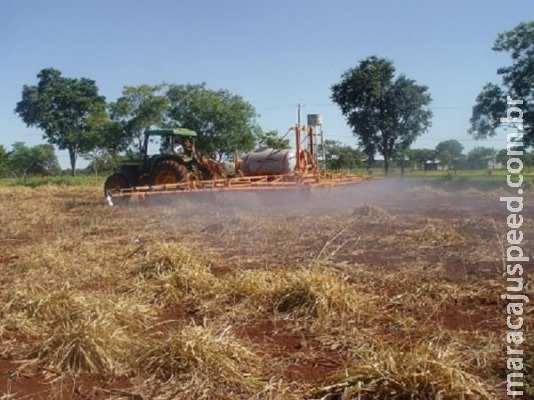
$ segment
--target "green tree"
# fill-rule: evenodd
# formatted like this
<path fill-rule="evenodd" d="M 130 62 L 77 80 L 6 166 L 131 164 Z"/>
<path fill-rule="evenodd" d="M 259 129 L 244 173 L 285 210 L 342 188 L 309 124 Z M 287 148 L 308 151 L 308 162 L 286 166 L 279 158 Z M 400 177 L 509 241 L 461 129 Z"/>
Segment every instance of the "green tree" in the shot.
<path fill-rule="evenodd" d="M 57 145 L 59 149 L 68 151 L 72 175 L 75 175 L 76 160 L 80 152 L 84 151 L 88 143 L 85 137 L 90 128 L 88 124 L 88 120 L 94 112 L 100 112 L 106 105 L 104 97 L 99 95 L 95 81 L 85 78 L 76 79 L 63 77 L 60 71 L 50 68 L 42 70 L 37 76 L 39 81 L 36 86 L 24 85 L 22 92 L 22 100 L 16 104 L 15 111 L 28 126 L 36 126 L 44 132 L 44 137 L 49 143 Z"/>
<path fill-rule="evenodd" d="M 351 146 L 342 144 L 338 141 L 332 140 L 324 140 L 324 148 L 326 168 L 330 170 L 350 169 L 355 168 L 361 168 L 363 164 L 363 155 L 361 150 L 353 148 Z M 318 153 L 322 154 L 321 146 L 319 144 Z"/>
<path fill-rule="evenodd" d="M 423 149 L 410 149 L 407 154 L 412 165 L 412 169 L 421 168 L 419 169 L 424 169 L 424 164 L 428 161 L 434 160 L 436 156 L 435 155 L 435 150 L 422 148 Z"/>
<path fill-rule="evenodd" d="M 469 151 L 467 155 L 467 164 L 470 168 L 475 169 L 484 169 L 488 168 L 488 162 L 493 161 L 496 157 L 497 153 L 496 149 L 478 146 Z"/>
<path fill-rule="evenodd" d="M 515 100 L 522 100 L 524 104 L 518 105 L 523 113 L 523 141 L 526 147 L 534 144 L 534 22 L 520 23 L 513 29 L 498 35 L 493 47 L 495 52 L 506 52 L 510 54 L 512 61 L 512 65 L 498 69 L 497 73 L 501 76 L 502 82 L 500 86 L 493 83 L 487 83 L 477 97 L 472 112 L 469 132 L 476 139 L 483 139 L 494 136 L 497 129 L 501 124 L 500 118 L 506 118 L 506 110 L 512 105 L 507 105 L 507 95 Z M 514 113 L 513 117 L 518 117 Z"/>
<path fill-rule="evenodd" d="M 440 142 L 436 147 L 435 152 L 435 156 L 441 163 L 445 165 L 450 169 L 453 167 L 454 163 L 461 159 L 462 159 L 463 154 L 462 154 L 464 147 L 459 141 L 454 139 L 444 141 Z"/>
<path fill-rule="evenodd" d="M 7 151 L 3 145 L 0 145 L 0 176 L 4 176 L 7 172 L 8 171 L 10 155 Z"/>
<path fill-rule="evenodd" d="M 524 166 L 530 167 L 530 166 L 534 165 L 534 154 L 525 150 L 524 150 L 522 155 L 516 156 L 512 156 L 518 158 L 522 160 Z M 500 162 L 505 168 L 509 158 L 512 158 L 507 154 L 507 150 L 506 148 L 499 150 L 495 157 L 495 161 Z"/>
<path fill-rule="evenodd" d="M 360 141 L 360 147 L 364 156 L 364 163 L 366 168 L 368 169 L 372 168 L 375 161 L 376 150 L 376 146 L 372 142 L 368 141 L 367 143 L 362 143 L 364 142 Z"/>
<path fill-rule="evenodd" d="M 277 149 L 285 149 L 290 147 L 290 142 L 288 138 L 280 137 L 278 131 L 273 130 L 266 132 L 258 132 L 257 137 L 258 146 L 262 146 Z"/>
<path fill-rule="evenodd" d="M 496 161 L 501 163 L 505 166 L 507 162 L 509 157 L 507 154 L 507 149 L 501 149 L 496 155 Z"/>
<path fill-rule="evenodd" d="M 428 108 L 431 100 L 427 87 L 418 85 L 412 80 L 400 75 L 395 79 L 395 68 L 392 61 L 372 56 L 362 61 L 357 67 L 350 69 L 343 74 L 340 82 L 332 86 L 332 100 L 340 106 L 342 113 L 356 136 L 368 159 L 373 157 L 377 151 L 383 156 L 385 173 L 389 171 L 390 161 L 394 154 L 396 148 L 407 149 L 415 139 L 426 131 L 431 125 L 432 111 Z"/>
<path fill-rule="evenodd" d="M 85 137 L 87 144 L 84 146 L 85 150 L 82 154 L 83 157 L 91 161 L 90 164 L 97 179 L 99 170 L 107 168 L 113 163 L 113 160 L 117 160 L 119 153 L 127 149 L 130 142 L 129 138 L 125 133 L 123 126 L 120 122 L 110 120 L 106 111 L 102 110 L 100 113 L 96 113 L 89 119 L 88 124 L 90 128 Z"/>
<path fill-rule="evenodd" d="M 122 91 L 122 96 L 110 104 L 110 115 L 112 120 L 120 123 L 120 128 L 123 135 L 123 139 L 126 144 L 133 144 L 138 151 L 142 151 L 143 141 L 143 134 L 144 130 L 152 126 L 163 126 L 165 115 L 169 105 L 169 100 L 163 91 L 166 87 L 164 84 L 152 86 L 144 84 L 136 87 L 125 86 Z"/>
<path fill-rule="evenodd" d="M 43 176 L 46 175 L 56 175 L 61 173 L 61 168 L 58 161 L 55 150 L 54 146 L 50 144 L 39 144 L 31 148 L 37 161 L 33 168 L 31 170 L 32 173 L 38 174 Z"/>
<path fill-rule="evenodd" d="M 393 156 L 400 167 L 401 169 L 401 174 L 403 177 L 406 166 L 406 161 L 409 160 L 411 150 L 408 144 L 408 146 L 401 142 L 397 143 L 395 147 L 393 152 Z"/>
<path fill-rule="evenodd" d="M 198 135 L 196 142 L 198 151 L 216 154 L 221 158 L 233 154 L 235 150 L 246 151 L 253 149 L 260 128 L 255 121 L 257 115 L 254 107 L 239 96 L 233 94 L 226 90 L 211 90 L 206 88 L 205 84 L 197 85 L 186 84 L 188 85 L 170 85 L 167 95 L 170 101 L 170 106 L 168 114 L 169 122 L 172 126 L 176 125 L 196 131 Z"/>
<path fill-rule="evenodd" d="M 26 179 L 29 174 L 49 175 L 59 173 L 61 170 L 56 156 L 54 146 L 50 144 L 42 144 L 30 147 L 26 146 L 24 142 L 17 142 L 13 144 L 9 159 L 9 169 L 16 177 L 23 178 L 26 184 Z"/>

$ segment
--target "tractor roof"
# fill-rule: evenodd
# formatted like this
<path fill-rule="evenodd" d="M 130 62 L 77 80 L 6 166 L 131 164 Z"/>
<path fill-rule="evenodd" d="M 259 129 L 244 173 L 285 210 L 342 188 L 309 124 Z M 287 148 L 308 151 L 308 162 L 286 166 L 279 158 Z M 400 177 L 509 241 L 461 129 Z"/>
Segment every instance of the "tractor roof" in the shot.
<path fill-rule="evenodd" d="M 188 129 L 182 128 L 174 128 L 172 129 L 153 129 L 147 130 L 146 129 L 145 134 L 151 136 L 176 136 L 174 135 L 181 136 L 196 137 L 197 133 L 194 131 Z"/>

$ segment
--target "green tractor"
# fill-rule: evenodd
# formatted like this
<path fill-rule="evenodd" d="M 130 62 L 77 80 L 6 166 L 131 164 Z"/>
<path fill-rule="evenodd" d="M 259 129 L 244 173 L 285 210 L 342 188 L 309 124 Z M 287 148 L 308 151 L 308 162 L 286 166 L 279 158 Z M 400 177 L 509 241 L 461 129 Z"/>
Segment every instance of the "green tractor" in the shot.
<path fill-rule="evenodd" d="M 114 192 L 139 186 L 153 186 L 195 181 L 217 179 L 222 178 L 222 169 L 219 163 L 212 158 L 196 153 L 194 139 L 198 135 L 194 131 L 182 128 L 173 129 L 167 129 L 145 130 L 144 135 L 144 143 L 140 158 L 125 161 L 119 167 L 117 171 L 107 177 L 104 186 L 105 196 Z M 160 138 L 160 150 L 158 154 L 148 155 L 150 140 L 156 137 Z"/>

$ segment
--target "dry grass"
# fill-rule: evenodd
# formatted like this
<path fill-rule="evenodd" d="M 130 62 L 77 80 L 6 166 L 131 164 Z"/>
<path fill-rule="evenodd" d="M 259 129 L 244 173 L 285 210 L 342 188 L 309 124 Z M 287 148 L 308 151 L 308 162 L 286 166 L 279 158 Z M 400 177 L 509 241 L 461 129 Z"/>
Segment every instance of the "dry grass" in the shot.
<path fill-rule="evenodd" d="M 186 302 L 198 302 L 215 297 L 219 291 L 220 284 L 218 279 L 212 274 L 208 263 L 199 257 L 194 256 L 189 248 L 178 245 L 165 243 L 151 245 L 145 250 L 142 259 L 130 269 L 132 279 L 122 286 L 120 290 L 151 303 L 162 306 Z"/>
<path fill-rule="evenodd" d="M 135 333 L 146 329 L 154 317 L 153 310 L 141 304 L 132 302 L 128 299 L 115 296 L 108 297 L 82 296 L 66 290 L 50 293 L 31 290 L 9 294 L 9 299 L 1 309 L 9 324 L 3 336 L 9 339 L 25 337 L 25 345 L 10 350 L 20 359 L 20 369 L 24 371 L 33 371 L 41 369 L 56 376 L 66 373 L 72 374 L 83 373 L 118 375 L 123 374 L 127 368 L 126 362 L 128 351 L 132 346 Z"/>
<path fill-rule="evenodd" d="M 106 374 L 113 376 L 121 373 L 122 358 L 124 350 L 131 346 L 132 342 L 122 329 L 107 325 L 104 321 L 94 320 L 89 321 L 71 323 L 65 322 L 59 324 L 46 330 L 37 341 L 33 342 L 21 363 L 21 370 L 28 371 L 39 368 L 56 376 L 65 373 L 71 374 L 88 373 L 100 375 Z"/>
<path fill-rule="evenodd" d="M 223 290 L 230 302 L 243 305 L 251 312 L 267 312 L 289 314 L 296 316 L 310 316 L 327 320 L 334 317 L 341 317 L 357 313 L 360 308 L 368 306 L 372 303 L 373 298 L 360 292 L 352 285 L 347 282 L 347 278 L 329 269 L 319 266 L 312 266 L 308 268 L 285 269 L 277 271 L 263 271 L 259 270 L 247 271 L 242 271 L 224 280 L 225 285 Z"/>
<path fill-rule="evenodd" d="M 471 212 L 464 218 L 451 218 L 445 215 L 406 214 L 414 197 L 439 204 L 441 213 L 458 197 L 437 189 L 421 188 L 378 198 L 376 203 L 354 209 L 354 205 L 373 199 L 351 198 L 333 198 L 340 206 L 327 207 L 328 195 L 320 196 L 320 208 L 264 205 L 261 198 L 244 201 L 181 201 L 169 206 L 106 208 L 97 187 L 0 188 L 0 358 L 20 369 L 31 382 L 41 382 L 42 375 L 59 380 L 84 377 L 96 388 L 88 398 L 189 399 L 344 399 L 352 398 L 489 399 L 499 395 L 491 386 L 502 382 L 502 304 L 493 298 L 502 292 L 502 277 L 498 274 L 500 253 L 490 217 Z M 463 196 L 463 208 L 473 199 L 473 210 L 488 199 L 472 191 Z M 127 390 L 106 390 L 104 382 L 121 377 L 128 382 Z M 477 269 L 481 259 L 494 274 L 481 275 Z M 533 226 L 525 224 L 525 237 L 534 235 Z M 23 384 L 0 395 L 6 397 L 22 389 Z M 322 382 L 336 370 L 327 383 Z"/>
<path fill-rule="evenodd" d="M 192 249 L 182 245 L 169 243 L 154 243 L 147 246 L 142 246 L 139 250 L 143 255 L 143 259 L 137 262 L 133 267 L 131 271 L 133 275 L 143 279 L 156 279 L 173 273 L 174 272 L 194 268 L 206 271 L 209 263 L 193 253 Z"/>
<path fill-rule="evenodd" d="M 498 365 L 503 343 L 498 334 L 479 331 L 470 332 L 462 331 L 459 332 L 447 330 L 441 330 L 430 334 L 425 341 L 428 348 L 439 352 L 442 349 L 446 349 L 450 357 L 454 357 L 457 361 L 462 363 L 464 369 L 472 371 L 482 371 L 493 368 L 494 365 Z"/>
<path fill-rule="evenodd" d="M 447 246 L 464 244 L 467 240 L 464 236 L 457 232 L 453 227 L 441 224 L 442 223 L 431 223 L 419 229 L 413 230 L 407 232 L 408 237 L 420 244 L 436 246 Z"/>
<path fill-rule="evenodd" d="M 352 213 L 353 215 L 363 217 L 368 217 L 378 222 L 383 221 L 388 221 L 395 218 L 385 210 L 379 207 L 367 204 L 366 204 L 354 209 Z"/>
<path fill-rule="evenodd" d="M 4 314 L 19 318 L 23 322 L 34 324 L 36 331 L 45 326 L 51 326 L 61 323 L 71 324 L 81 321 L 93 321 L 97 320 L 108 321 L 112 323 L 131 330 L 137 330 L 146 328 L 154 316 L 154 310 L 142 304 L 132 301 L 125 297 L 105 295 L 82 295 L 74 291 L 64 290 L 50 293 L 31 288 L 26 291 L 8 293 L 2 310 Z"/>
<path fill-rule="evenodd" d="M 493 395 L 488 391 L 487 386 L 481 379 L 467 372 L 466 367 L 457 353 L 446 348 L 437 349 L 427 346 L 419 345 L 407 351 L 400 351 L 394 348 L 375 348 L 362 350 L 355 359 L 348 363 L 344 370 L 331 379 L 330 385 L 318 391 L 317 395 L 322 399 L 407 399 L 415 398 L 425 400 L 441 399 L 445 400 L 462 399 L 494 399 Z"/>
<path fill-rule="evenodd" d="M 354 360 L 349 361 L 343 371 L 332 377 L 328 385 L 317 392 L 321 399 L 350 399 L 354 398 L 363 399 L 409 399 L 414 398 L 426 400 L 443 399 L 492 399 L 496 398 L 488 390 L 488 386 L 478 377 L 466 371 L 467 367 L 462 361 L 462 355 L 455 349 L 451 349 L 418 344 L 412 349 L 405 351 L 393 348 L 383 347 L 362 349 Z"/>
<path fill-rule="evenodd" d="M 164 337 L 151 339 L 138 343 L 136 351 L 137 356 L 135 363 L 139 374 L 163 381 L 168 381 L 176 379 L 186 381 L 190 380 L 210 386 L 224 385 L 249 387 L 260 382 L 253 376 L 258 374 L 260 369 L 259 358 L 249 349 L 240 343 L 238 339 L 231 334 L 229 328 L 218 332 L 211 328 L 206 328 L 198 326 L 188 326 L 176 332 L 171 332 Z"/>

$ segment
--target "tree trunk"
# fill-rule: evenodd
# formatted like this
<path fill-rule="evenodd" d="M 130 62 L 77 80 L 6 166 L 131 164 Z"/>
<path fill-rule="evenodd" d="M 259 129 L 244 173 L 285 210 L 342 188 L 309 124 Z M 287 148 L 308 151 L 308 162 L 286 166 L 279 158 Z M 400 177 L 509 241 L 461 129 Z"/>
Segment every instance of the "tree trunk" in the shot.
<path fill-rule="evenodd" d="M 390 164 L 389 155 L 385 154 L 384 155 L 384 170 L 385 176 L 388 176 L 389 172 L 389 168 Z"/>
<path fill-rule="evenodd" d="M 95 174 L 95 182 L 98 183 L 98 169 L 97 162 L 97 158 L 96 156 L 93 160 L 93 167 Z"/>
<path fill-rule="evenodd" d="M 139 153 L 142 154 L 146 151 L 148 151 L 148 149 L 144 149 L 145 145 L 144 147 L 145 142 L 144 141 L 144 137 L 142 134 L 138 134 L 137 137 L 137 144 Z M 148 146 L 148 141 L 147 143 L 147 148 Z"/>
<path fill-rule="evenodd" d="M 68 149 L 69 156 L 71 169 L 71 175 L 73 178 L 76 174 L 76 151 L 74 147 L 72 146 L 71 145 Z"/>

